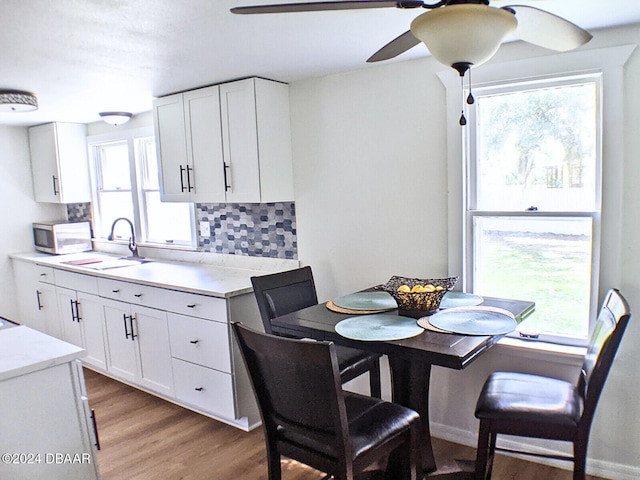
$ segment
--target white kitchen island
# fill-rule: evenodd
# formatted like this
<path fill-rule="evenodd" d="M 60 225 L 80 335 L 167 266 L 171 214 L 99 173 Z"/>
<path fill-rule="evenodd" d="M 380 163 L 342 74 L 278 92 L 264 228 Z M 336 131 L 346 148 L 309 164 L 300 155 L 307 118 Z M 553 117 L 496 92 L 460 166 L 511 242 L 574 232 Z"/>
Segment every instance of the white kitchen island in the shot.
<path fill-rule="evenodd" d="M 108 376 L 208 416 L 248 431 L 260 424 L 260 417 L 245 367 L 228 323 L 238 321 L 258 329 L 263 329 L 250 280 L 250 276 L 295 268 L 298 261 L 269 259 L 223 258 L 225 263 L 217 265 L 159 260 L 132 265 L 97 251 L 58 256 L 35 253 L 11 255 L 16 283 L 21 322 L 86 349 L 84 365 Z M 127 267 L 110 268 L 125 263 Z"/>
<path fill-rule="evenodd" d="M 85 353 L 83 349 L 24 326 L 0 329 L 0 396 L 3 406 L 0 416 L 0 478 L 15 480 L 45 479 L 50 480 L 90 480 L 99 478 L 94 452 L 97 440 L 85 391 L 83 377 L 79 360 Z"/>

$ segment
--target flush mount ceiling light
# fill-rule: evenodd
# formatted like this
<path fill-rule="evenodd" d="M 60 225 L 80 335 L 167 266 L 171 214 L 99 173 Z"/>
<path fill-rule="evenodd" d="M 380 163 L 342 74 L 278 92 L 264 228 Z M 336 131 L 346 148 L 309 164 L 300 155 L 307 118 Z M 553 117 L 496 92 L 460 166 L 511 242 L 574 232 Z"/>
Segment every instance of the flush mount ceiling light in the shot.
<path fill-rule="evenodd" d="M 112 125 L 117 126 L 125 123 L 129 121 L 132 116 L 132 113 L 126 112 L 100 112 L 99 114 L 103 121 Z"/>
<path fill-rule="evenodd" d="M 38 107 L 37 97 L 29 92 L 14 90 L 0 90 L 0 112 L 27 112 L 36 110 Z"/>

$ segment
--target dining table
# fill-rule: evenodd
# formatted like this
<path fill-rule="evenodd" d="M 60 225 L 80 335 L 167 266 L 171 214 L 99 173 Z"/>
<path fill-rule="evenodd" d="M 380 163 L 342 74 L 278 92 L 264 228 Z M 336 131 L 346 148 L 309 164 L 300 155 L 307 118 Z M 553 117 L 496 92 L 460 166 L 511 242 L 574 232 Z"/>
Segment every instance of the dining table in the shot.
<path fill-rule="evenodd" d="M 408 338 L 384 339 L 370 339 L 365 335 L 360 339 L 356 336 L 338 333 L 345 321 L 360 320 L 354 311 L 335 307 L 334 302 L 328 301 L 272 319 L 272 327 L 275 334 L 333 342 L 338 344 L 388 356 L 391 380 L 392 401 L 410 408 L 419 413 L 421 419 L 419 447 L 420 462 L 425 475 L 438 470 L 433 451 L 429 421 L 429 390 L 432 365 L 459 370 L 464 369 L 495 345 L 505 334 L 452 333 L 421 327 Z M 510 312 L 517 325 L 535 311 L 535 302 L 502 298 L 480 297 L 476 307 Z M 362 321 L 390 319 L 398 319 L 411 325 L 418 323 L 418 319 L 399 317 L 396 309 L 377 313 L 369 311 Z M 452 309 L 448 312 L 452 319 L 463 313 Z M 373 291 L 369 289 L 362 292 Z"/>

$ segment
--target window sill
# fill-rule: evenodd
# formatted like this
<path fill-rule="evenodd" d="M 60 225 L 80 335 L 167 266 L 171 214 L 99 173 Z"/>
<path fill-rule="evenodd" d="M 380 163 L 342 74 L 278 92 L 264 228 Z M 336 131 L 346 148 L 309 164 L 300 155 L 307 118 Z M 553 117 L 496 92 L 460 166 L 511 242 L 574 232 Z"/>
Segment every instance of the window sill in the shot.
<path fill-rule="evenodd" d="M 507 350 L 510 354 L 515 355 L 521 358 L 526 358 L 537 361 L 542 360 L 555 363 L 575 366 L 579 366 L 583 363 L 583 358 L 586 352 L 586 348 L 567 345 L 563 345 L 505 337 L 499 341 L 496 347 Z"/>

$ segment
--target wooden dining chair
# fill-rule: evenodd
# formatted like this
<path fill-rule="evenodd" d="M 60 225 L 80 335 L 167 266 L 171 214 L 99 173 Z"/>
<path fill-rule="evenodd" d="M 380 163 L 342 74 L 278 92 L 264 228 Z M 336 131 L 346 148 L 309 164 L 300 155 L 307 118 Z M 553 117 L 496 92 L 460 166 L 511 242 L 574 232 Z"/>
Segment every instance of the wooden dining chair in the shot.
<path fill-rule="evenodd" d="M 617 289 L 610 289 L 605 297 L 586 353 L 578 380 L 575 384 L 558 379 L 521 373 L 493 372 L 485 382 L 477 403 L 475 415 L 480 421 L 475 476 L 476 480 L 490 479 L 495 451 L 503 451 L 570 461 L 574 463 L 573 480 L 585 480 L 586 458 L 590 430 L 599 398 L 630 317 L 629 305 Z M 573 456 L 548 455 L 497 448 L 496 443 L 498 434 L 566 441 L 573 442 Z"/>
<path fill-rule="evenodd" d="M 265 332 L 269 334 L 273 334 L 271 319 L 318 304 L 316 289 L 311 268 L 308 266 L 298 269 L 261 276 L 253 276 L 251 280 Z M 370 393 L 372 397 L 381 398 L 380 367 L 380 359 L 381 355 L 343 346 L 336 346 L 339 366 L 342 382 L 345 383 L 360 376 L 365 373 L 369 372 Z"/>
<path fill-rule="evenodd" d="M 274 336 L 253 330 L 239 323 L 232 323 L 232 327 L 250 377 L 260 410 L 266 441 L 269 480 L 281 480 L 281 455 L 298 461 L 327 474 L 337 480 L 350 480 L 381 460 L 389 459 L 385 480 L 417 479 L 417 447 L 419 415 L 411 409 L 386 401 L 344 391 L 341 384 L 335 345 L 330 342 L 319 342 Z"/>

